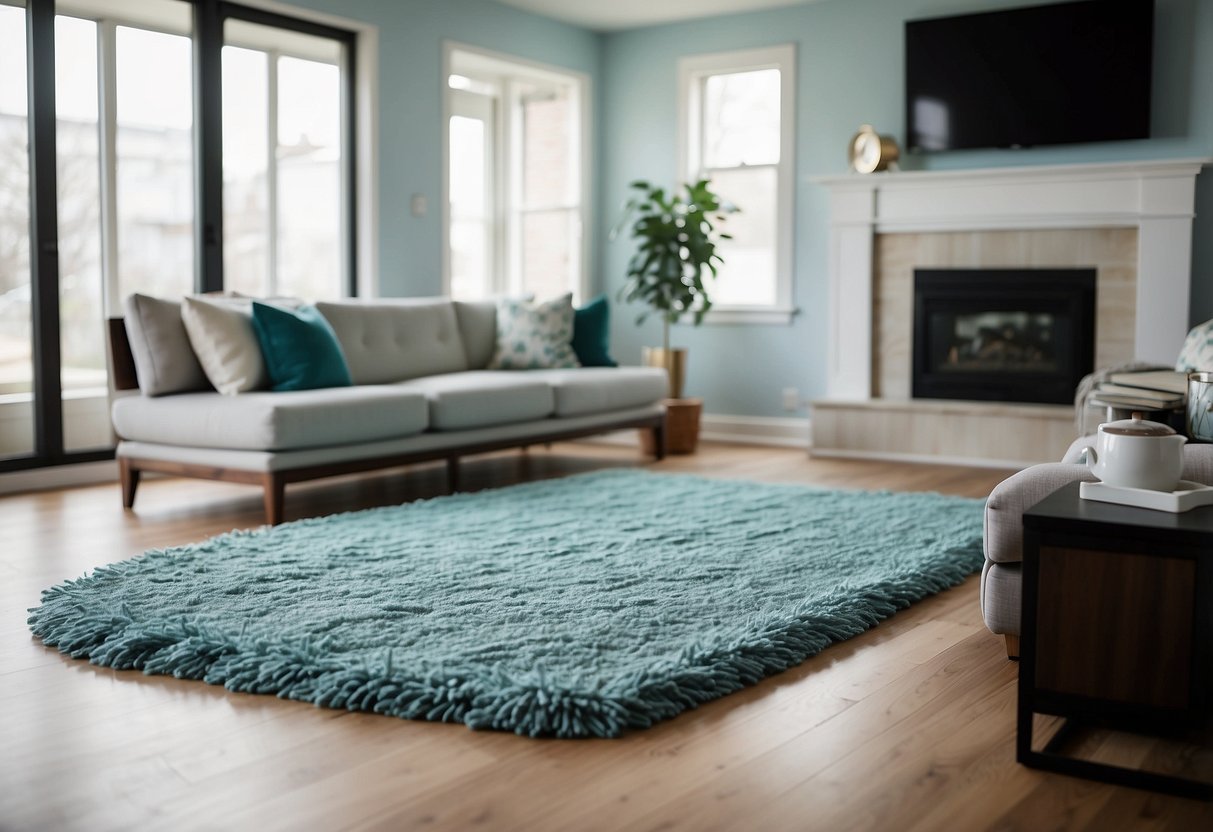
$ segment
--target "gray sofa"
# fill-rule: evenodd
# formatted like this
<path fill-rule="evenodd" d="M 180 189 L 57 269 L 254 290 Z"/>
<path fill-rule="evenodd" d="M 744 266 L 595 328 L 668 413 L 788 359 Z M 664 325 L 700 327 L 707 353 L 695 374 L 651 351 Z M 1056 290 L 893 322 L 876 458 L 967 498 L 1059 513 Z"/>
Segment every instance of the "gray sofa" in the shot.
<path fill-rule="evenodd" d="M 514 371 L 486 369 L 496 344 L 496 306 L 492 303 L 463 303 L 441 298 L 316 304 L 337 335 L 354 381 L 353 387 L 285 392 L 257 391 L 225 396 L 212 389 L 148 396 L 149 361 L 174 362 L 174 368 L 194 360 L 185 331 L 174 329 L 172 316 L 161 315 L 158 330 L 111 322 L 111 375 L 117 390 L 142 386 L 145 394 L 117 396 L 111 409 L 125 506 L 132 507 L 142 470 L 261 485 L 268 524 L 281 523 L 286 483 L 435 459 L 447 459 L 454 490 L 459 456 L 634 427 L 652 430 L 659 459 L 663 452 L 664 398 L 669 391 L 665 370 L 639 367 L 588 367 L 572 369 Z"/>
<path fill-rule="evenodd" d="M 1004 635 L 1009 657 L 1018 658 L 1022 588 L 1021 568 L 1023 539 L 1022 514 L 1045 497 L 1067 484 L 1077 481 L 1094 481 L 1082 459 L 1082 448 L 1095 445 L 1096 436 L 1085 436 L 1074 441 L 1060 462 L 1035 465 L 1017 473 L 995 487 L 987 500 L 984 519 L 984 545 L 985 561 L 981 578 L 980 601 L 984 622 L 993 633 Z M 1213 485 L 1213 445 L 1190 444 L 1184 448 L 1184 479 Z"/>

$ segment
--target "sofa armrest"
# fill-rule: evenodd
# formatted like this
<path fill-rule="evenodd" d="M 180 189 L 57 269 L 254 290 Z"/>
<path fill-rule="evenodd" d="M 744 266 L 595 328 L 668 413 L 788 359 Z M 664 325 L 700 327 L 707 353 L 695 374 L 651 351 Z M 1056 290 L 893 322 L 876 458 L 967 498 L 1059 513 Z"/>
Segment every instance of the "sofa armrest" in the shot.
<path fill-rule="evenodd" d="M 1092 481 L 1096 479 L 1084 465 L 1065 463 L 1046 463 L 1032 466 L 1015 474 L 995 487 L 987 500 L 984 517 L 984 550 L 987 561 L 1002 563 L 1021 562 L 1023 545 L 1022 514 L 1039 501 L 1063 486 L 1076 481 Z"/>
<path fill-rule="evenodd" d="M 1207 485 L 1213 485 L 1213 444 L 1188 444 L 1184 450 L 1184 462 L 1183 479 Z"/>

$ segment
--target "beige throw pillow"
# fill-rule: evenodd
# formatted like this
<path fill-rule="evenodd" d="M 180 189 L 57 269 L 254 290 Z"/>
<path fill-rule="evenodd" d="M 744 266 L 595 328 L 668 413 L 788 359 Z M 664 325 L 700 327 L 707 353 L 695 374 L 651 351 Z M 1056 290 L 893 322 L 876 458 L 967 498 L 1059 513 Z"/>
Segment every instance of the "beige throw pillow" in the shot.
<path fill-rule="evenodd" d="M 258 339 L 253 328 L 250 298 L 222 297 L 207 298 L 187 297 L 182 301 L 181 318 L 196 356 L 211 384 L 224 395 L 232 395 L 268 387 L 268 375 Z"/>

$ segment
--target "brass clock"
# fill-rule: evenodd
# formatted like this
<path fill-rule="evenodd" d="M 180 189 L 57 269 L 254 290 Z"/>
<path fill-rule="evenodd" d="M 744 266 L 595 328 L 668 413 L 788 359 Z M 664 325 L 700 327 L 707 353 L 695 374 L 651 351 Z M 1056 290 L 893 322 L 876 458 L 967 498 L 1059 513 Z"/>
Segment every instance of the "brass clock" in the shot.
<path fill-rule="evenodd" d="M 849 161 L 852 168 L 859 173 L 871 173 L 885 170 L 896 163 L 900 154 L 899 148 L 893 137 L 879 135 L 872 126 L 864 124 L 851 139 L 848 150 Z"/>

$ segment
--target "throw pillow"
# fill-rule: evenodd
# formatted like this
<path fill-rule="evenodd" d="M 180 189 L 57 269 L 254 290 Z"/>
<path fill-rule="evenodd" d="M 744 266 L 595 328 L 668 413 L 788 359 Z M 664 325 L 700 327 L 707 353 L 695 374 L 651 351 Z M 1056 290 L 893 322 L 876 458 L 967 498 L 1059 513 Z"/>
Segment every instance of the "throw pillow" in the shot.
<path fill-rule="evenodd" d="M 1177 361 L 1175 369 L 1180 372 L 1213 371 L 1213 318 L 1195 327 L 1189 332 Z"/>
<path fill-rule="evenodd" d="M 571 344 L 579 362 L 583 366 L 618 367 L 617 362 L 609 355 L 609 303 L 606 295 L 601 295 L 575 311 Z"/>
<path fill-rule="evenodd" d="M 493 356 L 488 365 L 488 369 L 519 369 L 570 368 L 580 366 L 571 344 L 574 314 L 571 293 L 539 304 L 532 304 L 524 300 L 507 299 L 499 301 L 497 311 L 497 345 Z"/>
<path fill-rule="evenodd" d="M 195 354 L 182 319 L 180 302 L 140 294 L 132 294 L 124 301 L 124 322 L 141 392 L 149 397 L 210 389 L 207 377 Z"/>
<path fill-rule="evenodd" d="M 252 305 L 252 319 L 273 391 L 301 390 L 352 385 L 351 375 L 336 337 L 330 325 L 312 305 L 292 310 L 254 301 Z"/>
<path fill-rule="evenodd" d="M 209 381 L 220 393 L 231 395 L 267 387 L 268 377 L 259 341 L 253 325 L 251 300 L 242 298 L 211 298 L 187 297 L 182 301 L 181 316 L 194 351 Z"/>

